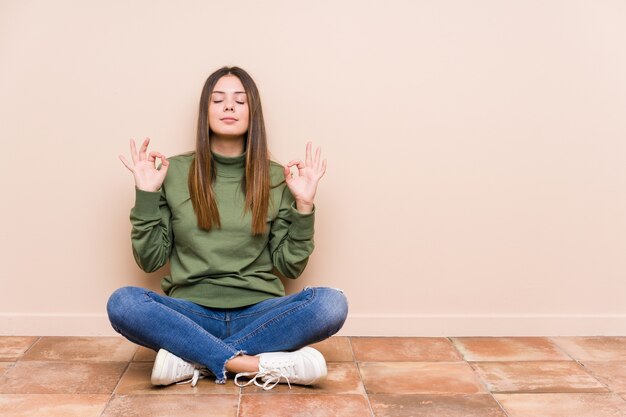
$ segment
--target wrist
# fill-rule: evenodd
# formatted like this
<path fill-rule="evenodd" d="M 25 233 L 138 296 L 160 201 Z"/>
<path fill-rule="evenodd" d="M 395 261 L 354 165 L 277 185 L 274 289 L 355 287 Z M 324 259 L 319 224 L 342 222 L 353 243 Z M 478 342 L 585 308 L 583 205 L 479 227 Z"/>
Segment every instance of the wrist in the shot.
<path fill-rule="evenodd" d="M 303 214 L 308 214 L 312 212 L 314 206 L 313 202 L 309 202 L 299 201 L 297 199 L 295 203 L 297 211 Z"/>
<path fill-rule="evenodd" d="M 140 187 L 136 186 L 137 189 L 146 192 L 156 192 L 160 191 L 160 187 L 156 189 L 153 188 L 155 187 Z"/>

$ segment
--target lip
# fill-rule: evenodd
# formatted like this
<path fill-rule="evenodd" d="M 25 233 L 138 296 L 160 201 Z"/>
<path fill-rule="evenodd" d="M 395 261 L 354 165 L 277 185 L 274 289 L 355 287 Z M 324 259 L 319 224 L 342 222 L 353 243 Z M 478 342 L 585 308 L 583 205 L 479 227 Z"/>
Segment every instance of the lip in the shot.
<path fill-rule="evenodd" d="M 233 122 L 238 121 L 238 119 L 230 117 L 227 117 L 219 119 L 222 121 L 229 122 Z"/>

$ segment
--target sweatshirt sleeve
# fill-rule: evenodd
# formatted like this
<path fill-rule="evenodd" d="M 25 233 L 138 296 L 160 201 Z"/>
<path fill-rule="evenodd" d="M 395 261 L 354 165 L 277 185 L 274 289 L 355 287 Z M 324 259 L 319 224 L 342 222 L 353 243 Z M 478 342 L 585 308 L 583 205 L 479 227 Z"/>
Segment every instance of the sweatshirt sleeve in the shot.
<path fill-rule="evenodd" d="M 270 229 L 269 243 L 274 267 L 286 278 L 297 278 L 303 271 L 314 248 L 314 209 L 312 213 L 304 214 L 298 212 L 292 194 L 285 185 L 278 214 Z"/>
<path fill-rule="evenodd" d="M 130 218 L 132 226 L 131 239 L 134 258 L 138 266 L 146 272 L 152 272 L 165 265 L 170 256 L 173 240 L 173 234 L 171 228 L 171 213 L 162 187 L 160 191 L 154 192 L 144 191 L 136 188 L 136 200 L 135 205 L 130 212 Z"/>

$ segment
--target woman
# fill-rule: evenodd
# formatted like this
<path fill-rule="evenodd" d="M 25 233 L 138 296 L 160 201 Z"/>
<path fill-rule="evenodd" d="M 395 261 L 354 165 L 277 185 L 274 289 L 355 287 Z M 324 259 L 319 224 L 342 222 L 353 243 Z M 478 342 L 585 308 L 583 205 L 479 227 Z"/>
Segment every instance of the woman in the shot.
<path fill-rule="evenodd" d="M 313 249 L 314 199 L 318 183 L 326 168 L 326 161 L 321 161 L 320 148 L 312 155 L 311 143 L 307 144 L 305 161 L 293 160 L 283 167 L 269 159 L 263 116 L 258 89 L 250 76 L 239 67 L 223 67 L 208 77 L 201 95 L 195 151 L 169 158 L 156 151 L 148 152 L 149 138 L 144 141 L 138 152 L 131 138 L 132 164 L 120 155 L 122 162 L 133 173 L 136 187 L 136 202 L 130 213 L 133 254 L 138 265 L 147 272 L 155 271 L 170 260 L 171 274 L 162 280 L 163 295 L 138 287 L 124 287 L 112 293 L 107 306 L 112 327 L 132 342 L 158 351 L 152 373 L 152 384 L 165 385 L 191 379 L 192 385 L 209 372 L 216 376 L 216 383 L 225 383 L 228 372 L 236 374 L 235 384 L 241 376 L 252 377 L 250 381 L 269 390 L 278 383 L 315 384 L 326 377 L 326 363 L 321 353 L 307 345 L 328 338 L 340 329 L 347 315 L 347 301 L 342 291 L 330 288 L 308 288 L 287 297 L 277 273 L 296 279 L 302 272 Z M 296 167 L 300 175 L 294 177 L 289 169 Z M 158 158 L 161 162 L 160 170 L 155 166 Z"/>

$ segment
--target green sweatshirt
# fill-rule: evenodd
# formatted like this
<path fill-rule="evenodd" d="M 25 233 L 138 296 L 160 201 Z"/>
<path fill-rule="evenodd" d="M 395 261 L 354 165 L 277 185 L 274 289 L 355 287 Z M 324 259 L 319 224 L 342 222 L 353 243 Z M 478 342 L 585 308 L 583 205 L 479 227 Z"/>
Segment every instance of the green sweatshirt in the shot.
<path fill-rule="evenodd" d="M 270 161 L 270 203 L 267 217 L 268 229 L 263 235 L 253 236 L 251 230 L 251 212 L 244 212 L 245 195 L 242 191 L 241 182 L 244 175 L 245 153 L 234 158 L 213 154 L 217 170 L 214 189 L 222 227 L 207 232 L 198 227 L 188 188 L 188 171 L 196 153 L 189 153 L 168 158 L 170 165 L 160 192 L 149 192 L 136 189 L 136 202 L 130 213 L 132 227 L 131 238 L 134 257 L 139 267 L 148 273 L 163 267 L 169 258 L 171 274 L 163 278 L 161 286 L 167 295 L 188 300 L 204 306 L 218 308 L 232 308 L 250 305 L 271 298 L 285 295 L 283 284 L 275 274 L 276 270 L 285 277 L 296 278 L 302 273 L 314 248 L 314 213 L 302 214 L 297 211 L 293 197 L 284 180 L 283 166 Z"/>

